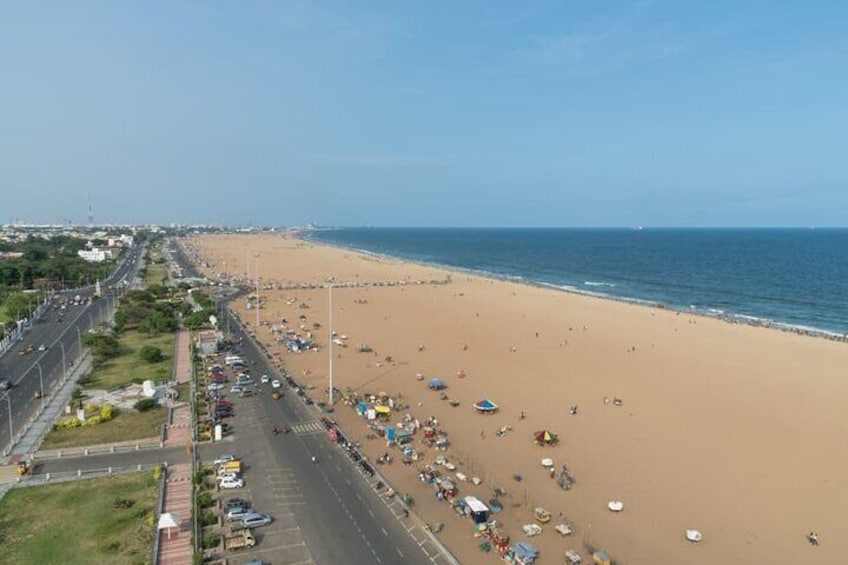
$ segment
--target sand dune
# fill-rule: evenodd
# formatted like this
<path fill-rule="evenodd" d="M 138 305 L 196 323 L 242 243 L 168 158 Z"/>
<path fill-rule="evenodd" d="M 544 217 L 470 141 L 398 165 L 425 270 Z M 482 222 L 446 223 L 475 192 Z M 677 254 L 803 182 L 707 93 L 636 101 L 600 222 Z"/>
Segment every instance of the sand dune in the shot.
<path fill-rule="evenodd" d="M 368 343 L 376 353 L 357 353 L 353 347 L 335 349 L 334 376 L 337 387 L 402 395 L 416 418 L 438 417 L 453 442 L 447 454 L 465 474 L 482 478 L 482 486 L 460 483 L 460 493 L 488 498 L 494 485 L 506 488 L 505 511 L 498 516 L 514 540 L 522 539 L 521 524 L 532 522 L 533 506 L 542 505 L 573 520 L 577 533 L 563 539 L 550 528 L 530 541 L 542 551 L 541 563 L 559 563 L 566 548 L 581 549 L 584 542 L 605 548 L 619 563 L 840 563 L 847 559 L 848 492 L 841 483 L 848 474 L 848 419 L 844 417 L 848 388 L 848 345 L 689 315 L 446 271 L 402 261 L 392 261 L 273 235 L 225 235 L 195 237 L 184 242 L 202 255 L 209 277 L 255 278 L 255 253 L 259 253 L 262 286 L 321 285 L 328 278 L 357 286 L 333 290 L 333 327 L 353 344 Z M 414 468 L 396 464 L 381 469 L 398 488 L 416 496 L 416 511 L 426 522 L 447 524 L 441 537 L 465 564 L 497 560 L 478 552 L 469 521 L 455 517 L 446 504 L 435 501 L 428 486 L 418 481 Z M 327 289 L 263 290 L 266 305 L 260 317 L 271 325 L 306 314 L 308 324 L 322 323 L 315 337 L 327 343 Z M 290 373 L 324 391 L 328 369 L 327 350 L 317 353 L 283 354 Z M 379 441 L 365 439 L 366 427 L 350 408 L 339 407 L 336 417 L 372 457 L 386 450 Z M 570 468 L 578 481 L 570 492 L 561 490 L 538 463 L 545 455 Z M 449 396 L 462 404 L 452 408 L 414 375 L 444 378 Z M 531 433 L 544 427 L 560 434 L 561 444 L 551 448 L 534 446 Z M 502 407 L 494 416 L 475 415 L 470 403 L 486 395 Z M 704 541 L 694 546 L 683 538 L 687 527 L 703 531 Z M 625 511 L 614 515 L 605 508 L 611 498 L 625 502 Z M 272 341 L 269 325 L 258 330 L 260 340 L 282 352 Z M 813 548 L 804 539 L 810 529 L 819 532 L 822 544 Z M 241 301 L 233 306 L 246 322 L 256 321 Z M 494 433 L 503 426 L 513 427 L 503 438 Z M 570 405 L 578 405 L 578 415 L 568 414 Z M 372 286 L 390 281 L 404 285 Z M 450 284 L 429 284 L 450 278 Z"/>

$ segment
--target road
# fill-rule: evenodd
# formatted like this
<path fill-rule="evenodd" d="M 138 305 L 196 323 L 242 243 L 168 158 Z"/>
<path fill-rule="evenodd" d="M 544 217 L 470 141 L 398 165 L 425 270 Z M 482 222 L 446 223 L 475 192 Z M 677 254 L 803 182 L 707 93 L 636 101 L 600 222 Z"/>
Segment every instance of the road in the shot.
<path fill-rule="evenodd" d="M 381 498 L 375 491 L 374 480 L 364 473 L 361 466 L 353 463 L 340 446 L 331 442 L 314 406 L 308 406 L 284 383 L 282 399 L 273 400 L 270 385 L 261 386 L 262 394 L 247 398 L 235 398 L 235 445 L 226 442 L 201 447 L 201 458 L 210 462 L 217 454 L 232 452 L 243 455 L 248 462 L 247 485 L 255 508 L 274 514 L 275 505 L 295 522 L 286 526 L 286 531 L 297 530 L 308 551 L 307 559 L 319 564 L 430 563 L 446 563 L 412 519 L 404 517 L 399 503 Z M 267 358 L 241 330 L 233 332 L 234 341 L 243 337 L 240 347 L 243 356 L 252 361 L 251 372 L 257 380 L 260 374 L 274 375 Z M 269 534 L 269 541 L 263 541 L 256 549 L 256 557 L 298 559 L 303 555 L 281 554 L 275 548 L 271 554 L 263 554 L 263 546 L 273 545 L 274 536 Z M 274 435 L 272 426 L 293 428 L 291 433 Z M 287 544 L 277 543 L 278 548 L 297 547 L 296 539 L 288 539 Z M 257 473 L 250 473 L 251 467 L 257 467 Z M 232 328 L 239 324 L 232 320 Z"/>
<path fill-rule="evenodd" d="M 64 310 L 55 310 L 51 307 L 41 318 L 33 322 L 31 329 L 23 335 L 23 339 L 0 358 L 0 378 L 8 379 L 14 387 L 0 397 L 0 445 L 6 445 L 5 452 L 9 451 L 14 438 L 37 411 L 40 400 L 35 399 L 35 393 L 39 390 L 49 393 L 60 380 L 67 369 L 78 357 L 81 350 L 81 338 L 83 334 L 109 318 L 125 288 L 131 284 L 144 253 L 144 247 L 130 248 L 113 273 L 101 283 L 102 297 L 89 304 L 87 300 L 94 292 L 94 286 L 57 293 L 51 300 L 56 306 L 60 300 L 79 294 L 83 299 L 83 305 L 69 306 Z M 22 353 L 30 345 L 34 350 L 29 353 Z M 47 348 L 43 351 L 37 350 L 42 344 Z"/>

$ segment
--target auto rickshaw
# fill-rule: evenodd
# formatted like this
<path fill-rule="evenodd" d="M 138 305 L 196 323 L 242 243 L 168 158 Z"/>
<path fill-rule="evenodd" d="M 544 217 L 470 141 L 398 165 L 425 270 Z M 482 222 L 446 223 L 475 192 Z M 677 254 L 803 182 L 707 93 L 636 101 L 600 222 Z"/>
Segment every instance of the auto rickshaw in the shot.
<path fill-rule="evenodd" d="M 600 565 L 611 565 L 611 559 L 604 551 L 598 550 L 593 553 L 592 557 L 595 564 Z"/>
<path fill-rule="evenodd" d="M 534 513 L 536 521 L 543 524 L 549 522 L 551 519 L 551 515 L 550 511 L 542 507 L 537 507 L 534 509 Z"/>
<path fill-rule="evenodd" d="M 280 398 L 280 393 L 275 391 L 275 392 L 272 393 L 272 398 L 275 400 L 279 400 Z"/>

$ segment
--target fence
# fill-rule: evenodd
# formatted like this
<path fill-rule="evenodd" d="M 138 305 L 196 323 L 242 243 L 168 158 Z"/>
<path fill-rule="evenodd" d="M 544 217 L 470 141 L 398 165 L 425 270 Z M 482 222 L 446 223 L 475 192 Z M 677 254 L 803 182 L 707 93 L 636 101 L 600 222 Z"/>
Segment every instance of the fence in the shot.
<path fill-rule="evenodd" d="M 156 510 L 157 519 L 161 515 L 164 509 L 164 501 L 165 485 L 167 477 L 167 469 L 165 466 L 161 466 L 161 473 L 159 481 L 159 492 Z M 159 561 L 159 553 L 160 537 L 157 524 L 157 529 L 154 538 L 154 542 L 152 550 L 152 565 L 158 565 Z"/>
<path fill-rule="evenodd" d="M 42 485 L 97 478 L 148 471 L 152 471 L 158 464 L 139 464 L 134 466 L 120 467 L 111 467 L 96 469 L 79 469 L 75 471 L 48 473 L 33 475 L 23 475 L 13 487 L 43 486 Z"/>
<path fill-rule="evenodd" d="M 41 450 L 35 453 L 34 458 L 38 460 L 42 460 L 57 459 L 65 457 L 70 457 L 96 455 L 114 453 L 120 453 L 152 449 L 158 449 L 164 446 L 161 438 L 148 438 L 140 440 L 113 444 L 46 450 Z"/>

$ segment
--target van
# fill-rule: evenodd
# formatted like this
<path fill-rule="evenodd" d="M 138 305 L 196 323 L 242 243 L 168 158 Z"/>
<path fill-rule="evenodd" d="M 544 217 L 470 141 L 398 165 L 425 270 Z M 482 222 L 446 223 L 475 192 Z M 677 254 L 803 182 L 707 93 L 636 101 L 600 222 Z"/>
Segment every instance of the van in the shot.
<path fill-rule="evenodd" d="M 219 475 L 222 475 L 226 473 L 233 473 L 238 474 L 242 472 L 242 466 L 241 462 L 237 460 L 233 460 L 225 463 L 219 467 L 218 472 Z"/>
<path fill-rule="evenodd" d="M 244 363 L 243 359 L 239 356 L 235 355 L 227 355 L 225 358 L 225 364 L 229 366 L 233 366 L 235 364 L 244 364 Z"/>

